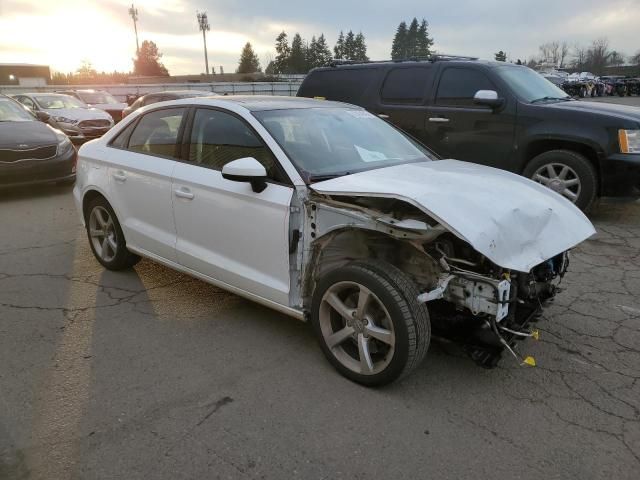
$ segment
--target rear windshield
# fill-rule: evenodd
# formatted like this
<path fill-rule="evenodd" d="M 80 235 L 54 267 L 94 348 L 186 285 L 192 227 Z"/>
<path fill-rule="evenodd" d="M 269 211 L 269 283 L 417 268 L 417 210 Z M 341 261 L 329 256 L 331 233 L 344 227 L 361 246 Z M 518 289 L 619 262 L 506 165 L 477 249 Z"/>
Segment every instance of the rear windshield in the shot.
<path fill-rule="evenodd" d="M 308 75 L 301 87 L 298 96 L 307 97 L 323 97 L 328 100 L 338 101 L 360 105 L 363 99 L 363 94 L 376 78 L 377 69 L 369 68 L 359 68 L 355 69 L 343 68 L 334 68 L 336 69 L 315 71 Z"/>

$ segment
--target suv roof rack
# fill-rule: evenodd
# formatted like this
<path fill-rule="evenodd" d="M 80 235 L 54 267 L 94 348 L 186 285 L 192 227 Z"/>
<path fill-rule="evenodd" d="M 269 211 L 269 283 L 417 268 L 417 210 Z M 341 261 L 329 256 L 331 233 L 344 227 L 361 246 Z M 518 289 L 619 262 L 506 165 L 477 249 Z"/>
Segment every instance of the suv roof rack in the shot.
<path fill-rule="evenodd" d="M 343 65 L 377 64 L 378 63 L 391 63 L 414 62 L 432 62 L 440 61 L 463 60 L 473 61 L 478 60 L 478 57 L 454 55 L 442 54 L 432 54 L 434 55 L 408 57 L 403 59 L 391 60 L 374 60 L 362 61 L 352 60 L 332 59 L 327 65 L 331 67 L 335 67 Z"/>

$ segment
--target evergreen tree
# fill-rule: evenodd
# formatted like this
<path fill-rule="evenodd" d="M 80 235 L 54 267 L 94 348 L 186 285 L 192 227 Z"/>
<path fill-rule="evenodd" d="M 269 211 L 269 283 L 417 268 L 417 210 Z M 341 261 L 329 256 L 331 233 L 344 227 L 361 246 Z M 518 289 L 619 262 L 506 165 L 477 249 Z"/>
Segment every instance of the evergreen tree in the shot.
<path fill-rule="evenodd" d="M 361 31 L 355 36 L 354 43 L 354 54 L 352 60 L 359 61 L 368 61 L 369 59 L 367 55 L 367 49 L 364 36 Z"/>
<path fill-rule="evenodd" d="M 495 53 L 495 60 L 501 62 L 506 62 L 507 56 L 507 54 L 501 50 L 499 52 Z"/>
<path fill-rule="evenodd" d="M 287 34 L 283 31 L 276 37 L 276 57 L 274 61 L 274 73 L 279 74 L 285 73 L 289 73 L 289 60 L 291 53 L 291 49 L 288 44 Z"/>
<path fill-rule="evenodd" d="M 324 34 L 321 34 L 318 38 L 316 44 L 316 54 L 315 52 L 316 66 L 324 66 L 328 64 L 331 60 L 331 52 L 327 44 Z"/>
<path fill-rule="evenodd" d="M 355 42 L 355 37 L 354 32 L 350 30 L 347 34 L 344 41 L 344 46 L 343 55 L 345 59 L 350 60 L 354 60 L 356 47 Z"/>
<path fill-rule="evenodd" d="M 519 65 L 523 65 L 523 62 L 519 59 L 518 58 L 516 64 Z"/>
<path fill-rule="evenodd" d="M 391 57 L 394 60 L 400 60 L 406 58 L 407 33 L 408 34 L 406 21 L 402 21 L 399 25 L 394 38 L 392 46 Z"/>
<path fill-rule="evenodd" d="M 419 33 L 419 27 L 418 23 L 417 18 L 414 17 L 409 27 L 407 35 L 407 49 L 406 53 L 408 58 L 418 56 Z"/>
<path fill-rule="evenodd" d="M 334 58 L 337 59 L 344 59 L 345 57 L 345 38 L 343 32 L 344 31 L 340 31 L 340 34 L 337 41 L 335 46 L 334 47 Z"/>
<path fill-rule="evenodd" d="M 308 69 L 307 66 L 306 49 L 302 39 L 299 33 L 296 33 L 293 38 L 290 53 L 288 65 L 290 73 L 307 73 Z"/>
<path fill-rule="evenodd" d="M 237 73 L 252 73 L 261 71 L 260 63 L 258 58 L 249 42 L 247 42 L 244 47 L 240 56 L 239 65 L 237 69 Z"/>
<path fill-rule="evenodd" d="M 417 48 L 416 55 L 420 57 L 426 57 L 430 55 L 433 44 L 433 39 L 430 38 L 428 34 L 428 22 L 423 18 L 418 31 Z"/>
<path fill-rule="evenodd" d="M 134 75 L 151 76 L 169 76 L 168 70 L 166 68 L 160 61 L 162 55 L 159 51 L 156 44 L 152 41 L 143 41 L 141 46 L 134 61 Z"/>
<path fill-rule="evenodd" d="M 314 34 L 306 50 L 306 60 L 307 66 L 309 70 L 318 66 L 318 49 L 317 40 Z"/>

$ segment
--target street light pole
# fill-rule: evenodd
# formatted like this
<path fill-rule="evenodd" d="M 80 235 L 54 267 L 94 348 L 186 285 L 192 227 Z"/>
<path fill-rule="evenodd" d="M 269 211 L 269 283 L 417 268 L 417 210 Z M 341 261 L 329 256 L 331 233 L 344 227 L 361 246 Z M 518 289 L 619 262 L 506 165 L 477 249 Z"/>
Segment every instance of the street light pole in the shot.
<path fill-rule="evenodd" d="M 208 59 L 206 39 L 206 32 L 210 30 L 210 26 L 208 22 L 207 12 L 197 12 L 197 17 L 199 25 L 199 29 L 202 31 L 203 37 L 204 46 L 205 66 L 205 72 L 208 77 L 209 74 Z"/>
<path fill-rule="evenodd" d="M 138 10 L 134 7 L 133 3 L 129 9 L 129 14 L 132 18 L 133 19 L 135 35 L 136 39 L 136 53 L 139 53 L 139 45 L 137 27 L 138 14 Z"/>

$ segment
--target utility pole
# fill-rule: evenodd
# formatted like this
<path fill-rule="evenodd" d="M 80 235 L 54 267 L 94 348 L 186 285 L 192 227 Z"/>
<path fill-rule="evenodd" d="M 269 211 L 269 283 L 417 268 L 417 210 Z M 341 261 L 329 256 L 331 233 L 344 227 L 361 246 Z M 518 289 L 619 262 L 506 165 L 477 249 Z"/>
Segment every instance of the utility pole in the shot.
<path fill-rule="evenodd" d="M 197 12 L 197 17 L 199 25 L 199 30 L 202 31 L 203 37 L 204 46 L 205 66 L 205 72 L 207 76 L 209 75 L 208 58 L 207 51 L 206 36 L 206 32 L 210 30 L 210 26 L 208 22 L 207 12 Z"/>
<path fill-rule="evenodd" d="M 138 10 L 134 7 L 133 3 L 129 9 L 129 14 L 132 18 L 133 19 L 135 35 L 136 39 L 136 52 L 138 55 L 139 51 L 139 45 L 137 28 L 138 14 Z"/>

